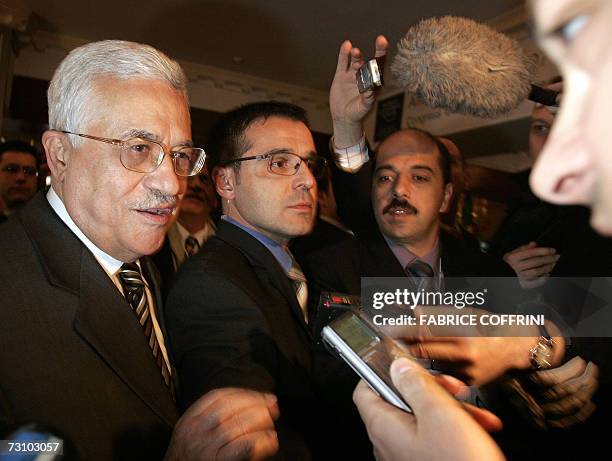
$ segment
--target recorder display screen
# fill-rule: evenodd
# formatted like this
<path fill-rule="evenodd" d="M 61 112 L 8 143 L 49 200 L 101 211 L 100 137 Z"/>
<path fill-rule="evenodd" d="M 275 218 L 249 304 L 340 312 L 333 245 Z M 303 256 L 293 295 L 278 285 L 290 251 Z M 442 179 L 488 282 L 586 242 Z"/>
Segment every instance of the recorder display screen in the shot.
<path fill-rule="evenodd" d="M 343 340 L 354 350 L 358 352 L 362 352 L 366 349 L 371 347 L 380 341 L 379 337 L 362 321 L 356 316 L 351 314 L 336 321 L 334 325 L 334 329 Z"/>

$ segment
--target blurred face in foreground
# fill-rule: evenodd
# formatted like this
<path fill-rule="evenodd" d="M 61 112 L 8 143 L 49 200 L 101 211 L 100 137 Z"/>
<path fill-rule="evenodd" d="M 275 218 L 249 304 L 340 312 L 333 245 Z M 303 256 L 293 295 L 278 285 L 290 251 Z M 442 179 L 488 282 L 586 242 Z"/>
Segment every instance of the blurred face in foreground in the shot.
<path fill-rule="evenodd" d="M 546 144 L 534 168 L 531 178 L 531 189 L 543 199 L 557 204 L 583 204 L 592 207 L 592 226 L 602 234 L 612 235 L 612 168 L 610 120 L 612 120 L 612 34 L 612 2 L 607 0 L 535 0 L 531 2 L 536 26 L 536 33 L 541 46 L 558 65 L 564 77 L 564 93 L 562 106 Z"/>

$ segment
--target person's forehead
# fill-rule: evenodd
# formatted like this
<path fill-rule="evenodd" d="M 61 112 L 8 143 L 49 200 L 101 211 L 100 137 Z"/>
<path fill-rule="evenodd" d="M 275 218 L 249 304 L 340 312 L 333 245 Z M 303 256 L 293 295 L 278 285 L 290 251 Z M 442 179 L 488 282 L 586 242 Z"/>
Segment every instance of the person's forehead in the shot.
<path fill-rule="evenodd" d="M 245 136 L 250 146 L 249 155 L 256 151 L 264 151 L 276 149 L 286 149 L 294 151 L 298 154 L 303 153 L 310 153 L 315 151 L 314 141 L 311 133 L 307 126 L 302 122 L 283 117 L 276 116 L 272 116 L 265 119 L 259 119 L 250 124 L 245 131 Z"/>
<path fill-rule="evenodd" d="M 0 161 L 3 163 L 16 163 L 24 165 L 35 165 L 36 161 L 35 157 L 31 153 L 16 151 L 7 151 L 3 153 L 2 152 Z"/>
<path fill-rule="evenodd" d="M 129 129 L 141 129 L 145 131 L 150 131 L 157 136 L 162 137 L 165 133 L 157 133 L 158 128 L 185 130 L 190 139 L 190 118 L 188 105 L 184 93 L 174 88 L 166 82 L 160 80 L 135 77 L 124 79 L 119 79 L 112 77 L 103 76 L 96 78 L 94 97 L 87 102 L 91 106 L 85 109 L 95 111 L 98 115 L 97 119 L 105 124 L 110 123 L 118 126 L 127 122 L 131 125 Z M 157 130 L 147 129 L 147 125 L 151 125 Z"/>
<path fill-rule="evenodd" d="M 408 167 L 418 163 L 424 163 L 428 165 L 438 167 L 438 150 L 435 144 L 422 139 L 420 135 L 408 132 L 401 132 L 387 138 L 380 146 L 377 152 L 377 166 L 385 164 L 393 164 L 397 166 Z"/>
<path fill-rule="evenodd" d="M 540 105 L 536 105 L 533 110 L 531 116 L 531 120 L 532 122 L 541 120 L 548 123 L 548 124 L 552 124 L 554 120 L 555 116 L 544 106 Z"/>
<path fill-rule="evenodd" d="M 389 153 L 385 155 L 378 155 L 376 163 L 376 170 L 383 169 L 388 167 L 397 170 L 396 171 L 418 169 L 423 167 L 427 167 L 435 172 L 440 170 L 440 166 L 436 155 L 432 153 Z"/>
<path fill-rule="evenodd" d="M 430 140 L 427 136 L 417 131 L 407 130 L 403 130 L 392 134 L 384 140 L 378 148 L 378 152 L 385 155 L 389 153 L 437 153 L 437 147 L 435 143 Z"/>

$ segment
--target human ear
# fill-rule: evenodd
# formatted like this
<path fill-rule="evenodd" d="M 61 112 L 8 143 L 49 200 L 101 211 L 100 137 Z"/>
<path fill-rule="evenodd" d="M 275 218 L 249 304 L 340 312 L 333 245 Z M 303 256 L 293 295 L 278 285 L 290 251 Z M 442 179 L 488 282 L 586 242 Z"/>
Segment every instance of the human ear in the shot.
<path fill-rule="evenodd" d="M 48 166 L 53 180 L 60 183 L 63 182 L 70 159 L 70 155 L 72 147 L 70 146 L 62 133 L 51 130 L 43 132 L 42 139 L 42 143 L 44 147 Z"/>

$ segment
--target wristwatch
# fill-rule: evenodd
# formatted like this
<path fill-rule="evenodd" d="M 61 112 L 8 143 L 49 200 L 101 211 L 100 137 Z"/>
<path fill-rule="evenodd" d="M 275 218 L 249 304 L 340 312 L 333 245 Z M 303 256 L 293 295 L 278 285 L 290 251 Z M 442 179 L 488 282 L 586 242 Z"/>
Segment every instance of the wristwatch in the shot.
<path fill-rule="evenodd" d="M 548 332 L 544 325 L 539 325 L 540 335 L 537 342 L 534 347 L 530 349 L 530 359 L 531 365 L 534 370 L 542 370 L 551 368 L 552 364 L 551 363 L 554 351 L 554 346 L 555 342 Z"/>

